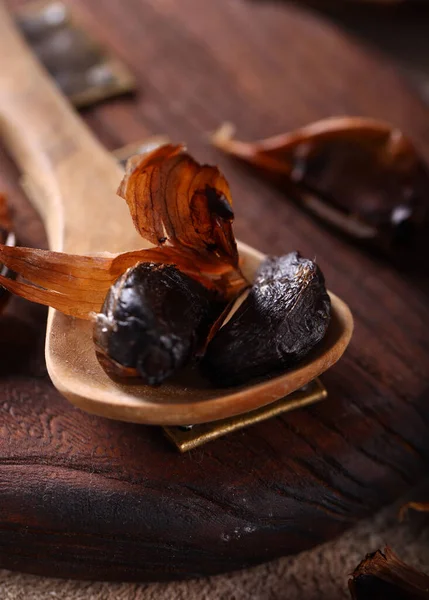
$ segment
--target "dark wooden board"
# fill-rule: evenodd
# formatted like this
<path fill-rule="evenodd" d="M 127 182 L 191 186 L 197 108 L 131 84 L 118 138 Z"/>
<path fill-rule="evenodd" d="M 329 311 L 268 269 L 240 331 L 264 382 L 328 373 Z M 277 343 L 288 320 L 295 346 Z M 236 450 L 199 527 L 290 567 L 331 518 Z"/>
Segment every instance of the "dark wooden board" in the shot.
<path fill-rule="evenodd" d="M 320 262 L 331 289 L 349 303 L 356 318 L 356 331 L 347 355 L 324 378 L 330 397 L 318 405 L 259 424 L 184 455 L 177 454 L 157 428 L 113 422 L 85 414 L 60 397 L 47 378 L 43 356 L 45 309 L 14 299 L 1 319 L 0 402 L 0 566 L 49 575 L 96 579 L 155 580 L 189 577 L 237 569 L 322 543 L 399 496 L 429 470 L 428 348 L 428 280 L 398 273 L 393 267 L 364 253 L 321 228 L 277 192 L 207 146 L 204 134 L 226 119 L 235 122 L 242 138 L 270 135 L 328 115 L 351 113 L 389 119 L 410 134 L 429 159 L 429 114 L 383 59 L 371 57 L 314 13 L 285 4 L 255 4 L 241 0 L 180 0 L 104 0 L 102 12 L 98 0 L 76 0 L 94 32 L 120 55 L 136 73 L 142 91 L 136 99 L 120 99 L 84 113 L 87 121 L 109 149 L 152 133 L 168 133 L 173 140 L 185 140 L 198 159 L 219 163 L 230 181 L 236 205 L 238 237 L 266 252 L 281 253 L 297 248 Z M 17 186 L 17 175 L 4 154 L 0 155 L 1 183 L 13 200 L 19 236 L 23 244 L 45 245 L 42 226 Z"/>

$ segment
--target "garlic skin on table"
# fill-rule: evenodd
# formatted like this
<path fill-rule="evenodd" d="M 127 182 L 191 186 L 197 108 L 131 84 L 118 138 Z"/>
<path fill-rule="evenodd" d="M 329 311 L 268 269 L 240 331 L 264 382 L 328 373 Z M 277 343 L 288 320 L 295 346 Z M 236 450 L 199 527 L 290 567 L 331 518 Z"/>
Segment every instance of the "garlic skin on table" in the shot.
<path fill-rule="evenodd" d="M 212 143 L 222 151 L 247 163 L 284 191 L 287 196 L 322 222 L 361 244 L 380 250 L 385 254 L 399 258 L 404 251 L 427 247 L 427 232 L 429 225 L 429 168 L 410 139 L 394 125 L 369 118 L 348 116 L 329 118 L 311 123 L 299 129 L 254 142 L 246 142 L 234 138 L 234 128 L 226 123 L 212 137 Z"/>

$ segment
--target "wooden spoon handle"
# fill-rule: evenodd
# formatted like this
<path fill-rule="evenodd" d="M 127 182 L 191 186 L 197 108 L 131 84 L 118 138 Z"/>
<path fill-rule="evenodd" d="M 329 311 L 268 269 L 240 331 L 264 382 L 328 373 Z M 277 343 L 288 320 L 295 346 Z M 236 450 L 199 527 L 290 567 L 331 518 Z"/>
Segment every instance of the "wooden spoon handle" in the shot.
<path fill-rule="evenodd" d="M 122 176 L 122 171 L 116 162 L 94 137 L 36 59 L 16 28 L 12 19 L 0 0 L 0 129 L 11 153 L 22 170 L 24 181 L 44 220 L 51 249 L 82 253 L 105 251 L 118 252 L 141 246 L 143 241 L 134 232 L 125 202 L 114 195 Z"/>

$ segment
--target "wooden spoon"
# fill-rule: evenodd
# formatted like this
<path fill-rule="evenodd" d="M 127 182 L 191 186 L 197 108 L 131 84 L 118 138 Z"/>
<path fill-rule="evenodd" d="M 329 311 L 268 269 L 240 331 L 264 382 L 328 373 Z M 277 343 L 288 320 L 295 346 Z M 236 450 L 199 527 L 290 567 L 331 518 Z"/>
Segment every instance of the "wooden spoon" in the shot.
<path fill-rule="evenodd" d="M 44 220 L 51 250 L 82 254 L 106 251 L 117 253 L 145 246 L 143 239 L 134 231 L 126 203 L 114 194 L 124 173 L 118 164 L 93 136 L 32 55 L 3 6 L 0 3 L 0 119 L 1 129 L 10 150 L 22 171 L 24 184 Z M 164 425 L 194 424 L 223 418 L 251 410 L 272 402 L 303 386 L 333 365 L 343 354 L 352 334 L 353 320 L 349 308 L 332 293 L 332 320 L 325 338 L 315 351 L 295 369 L 262 383 L 230 389 L 216 389 L 199 380 L 195 374 L 187 374 L 158 388 L 141 385 L 126 385 L 113 382 L 100 367 L 95 355 L 91 323 L 72 318 L 50 309 L 47 323 L 46 360 L 49 374 L 54 384 L 63 395 L 80 408 L 106 417 L 133 422 Z M 251 280 L 263 254 L 240 242 L 239 249 L 244 262 L 244 272 Z"/>

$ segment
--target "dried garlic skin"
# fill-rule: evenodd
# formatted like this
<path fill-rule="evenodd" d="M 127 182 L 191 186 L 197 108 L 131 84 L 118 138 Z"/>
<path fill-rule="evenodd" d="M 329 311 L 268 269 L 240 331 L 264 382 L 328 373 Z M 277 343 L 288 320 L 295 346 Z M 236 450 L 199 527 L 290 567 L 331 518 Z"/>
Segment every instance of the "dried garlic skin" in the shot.
<path fill-rule="evenodd" d="M 4 228 L 2 224 L 0 224 L 0 244 L 15 245 L 15 237 L 13 233 Z M 6 288 L 0 285 L 0 313 L 7 303 L 10 295 Z M 6 266 L 0 263 L 0 273 L 5 277 L 14 278 L 13 272 L 9 270 Z"/>
<path fill-rule="evenodd" d="M 415 245 L 420 231 L 429 227 L 429 175 L 427 169 L 406 139 L 401 136 L 401 148 L 390 151 L 392 135 L 383 142 L 362 137 L 357 133 L 355 139 L 333 139 L 328 143 L 320 144 L 308 142 L 307 154 L 300 157 L 298 152 L 291 178 L 293 182 L 302 187 L 306 207 L 323 220 L 354 237 L 374 241 L 386 251 L 394 251 Z M 307 192 L 319 199 L 319 204 L 304 196 Z M 339 211 L 330 218 L 329 206 Z M 339 216 L 343 211 L 344 219 Z"/>
<path fill-rule="evenodd" d="M 429 599 L 429 576 L 400 560 L 390 547 L 386 547 L 383 551 L 379 550 L 366 556 L 354 571 L 348 584 L 352 600 L 418 600 Z"/>
<path fill-rule="evenodd" d="M 183 273 L 218 295 L 227 303 L 236 297 L 248 284 L 240 269 L 237 246 L 232 227 L 233 218 L 232 199 L 228 183 L 217 167 L 199 164 L 185 150 L 183 145 L 164 144 L 145 154 L 131 157 L 127 162 L 125 174 L 117 192 L 127 203 L 133 223 L 139 233 L 151 246 L 114 255 L 107 253 L 84 256 L 24 247 L 11 248 L 0 243 L 0 262 L 26 281 L 13 281 L 4 273 L 0 273 L 0 285 L 11 292 L 28 300 L 52 307 L 69 316 L 89 320 L 99 311 L 112 285 L 128 269 L 142 263 L 174 265 Z M 0 226 L 4 215 L 4 198 L 0 193 Z"/>
<path fill-rule="evenodd" d="M 213 322 L 220 313 L 224 305 L 220 303 L 214 293 L 195 280 L 182 273 L 173 266 L 148 263 L 141 263 L 125 272 L 114 284 L 107 295 L 101 313 L 97 315 L 94 331 L 94 338 L 98 359 L 109 375 L 140 377 L 146 383 L 154 386 L 162 383 L 180 368 L 189 362 L 203 345 Z"/>
<path fill-rule="evenodd" d="M 244 142 L 234 138 L 231 126 L 223 126 L 212 136 L 213 144 L 223 151 L 252 165 L 279 187 L 292 199 L 322 222 L 364 245 L 375 248 L 392 257 L 399 258 L 406 252 L 427 248 L 427 233 L 429 226 L 429 168 L 410 139 L 395 126 L 378 120 L 352 117 L 333 117 L 318 121 L 293 131 L 255 142 Z"/>
<path fill-rule="evenodd" d="M 331 303 L 325 287 L 324 277 L 319 267 L 312 261 L 301 257 L 296 251 L 281 257 L 269 257 L 261 264 L 247 297 L 235 312 L 218 331 L 209 344 L 202 363 L 203 372 L 217 386 L 227 386 L 243 384 L 256 377 L 261 377 L 282 371 L 295 365 L 324 337 L 329 323 Z"/>
<path fill-rule="evenodd" d="M 8 202 L 6 196 L 0 192 L 0 244 L 4 244 L 11 247 L 14 247 L 16 243 L 16 238 L 13 229 L 13 225 L 10 216 Z M 2 312 L 8 302 L 10 295 L 9 291 L 4 286 L 0 285 L 0 312 Z M 0 275 L 9 279 L 15 279 L 15 273 L 3 264 L 0 263 Z"/>

